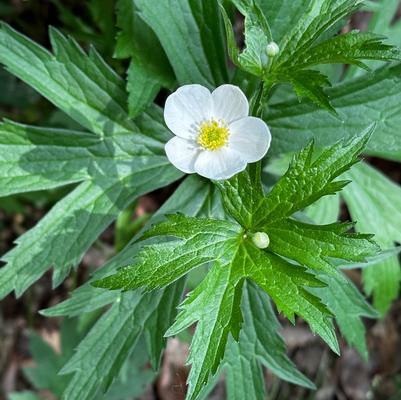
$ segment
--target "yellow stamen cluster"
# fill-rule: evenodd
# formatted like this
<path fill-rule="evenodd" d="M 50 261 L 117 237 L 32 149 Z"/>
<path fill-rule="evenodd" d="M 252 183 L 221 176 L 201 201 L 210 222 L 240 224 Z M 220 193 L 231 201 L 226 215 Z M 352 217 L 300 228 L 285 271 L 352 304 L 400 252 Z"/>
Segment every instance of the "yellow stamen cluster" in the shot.
<path fill-rule="evenodd" d="M 210 120 L 201 124 L 199 130 L 199 135 L 197 139 L 198 144 L 202 146 L 205 150 L 216 150 L 222 147 L 227 144 L 229 135 L 229 131 L 228 127 L 223 124 L 219 124 L 219 122 L 214 120 Z"/>

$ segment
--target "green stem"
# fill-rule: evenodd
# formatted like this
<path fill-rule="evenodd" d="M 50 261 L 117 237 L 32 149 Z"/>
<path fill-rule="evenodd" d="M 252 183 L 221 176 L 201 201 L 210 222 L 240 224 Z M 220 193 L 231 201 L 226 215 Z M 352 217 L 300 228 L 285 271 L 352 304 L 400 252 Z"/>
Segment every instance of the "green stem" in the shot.
<path fill-rule="evenodd" d="M 250 113 L 251 115 L 256 117 L 260 117 L 260 112 L 264 89 L 264 83 L 265 82 L 261 81 L 255 93 L 251 99 L 250 104 Z"/>

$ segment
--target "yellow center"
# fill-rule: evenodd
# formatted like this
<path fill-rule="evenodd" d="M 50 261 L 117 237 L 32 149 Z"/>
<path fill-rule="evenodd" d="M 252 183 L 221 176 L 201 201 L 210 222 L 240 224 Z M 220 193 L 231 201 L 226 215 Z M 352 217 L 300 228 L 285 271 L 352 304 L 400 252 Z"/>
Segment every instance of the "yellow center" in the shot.
<path fill-rule="evenodd" d="M 222 147 L 227 143 L 229 135 L 229 131 L 228 127 L 214 120 L 210 120 L 201 124 L 199 130 L 199 135 L 197 139 L 198 144 L 201 145 L 204 149 L 211 150 L 216 150 Z"/>

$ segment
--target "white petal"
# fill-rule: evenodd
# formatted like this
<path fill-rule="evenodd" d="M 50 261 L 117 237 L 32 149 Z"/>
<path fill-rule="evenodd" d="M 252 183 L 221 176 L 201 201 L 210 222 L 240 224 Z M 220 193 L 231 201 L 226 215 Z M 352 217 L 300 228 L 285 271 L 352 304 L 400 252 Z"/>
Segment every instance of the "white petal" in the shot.
<path fill-rule="evenodd" d="M 185 139 L 178 137 L 174 137 L 168 141 L 165 146 L 165 150 L 167 157 L 172 164 L 178 169 L 186 173 L 195 173 L 194 165 L 197 158 L 201 150 L 199 148 L 195 143 Z"/>
<path fill-rule="evenodd" d="M 197 134 L 196 127 L 203 121 L 211 119 L 212 113 L 212 95 L 208 89 L 200 85 L 194 84 L 196 85 L 186 85 L 179 88 L 167 98 L 164 111 L 164 117 L 167 127 L 176 135 L 185 138 L 192 138 Z"/>
<path fill-rule="evenodd" d="M 200 175 L 210 179 L 219 180 L 229 179 L 230 178 L 239 172 L 243 171 L 246 167 L 246 161 L 241 156 L 241 154 L 224 146 L 223 148 L 215 151 L 202 151 L 195 162 L 195 171 Z"/>
<path fill-rule="evenodd" d="M 270 147 L 271 139 L 271 134 L 269 129 L 265 122 L 259 118 L 253 117 L 247 117 L 229 124 L 230 134 L 228 147 L 236 151 L 241 152 L 242 157 L 249 163 L 258 161 L 264 157 Z"/>
<path fill-rule="evenodd" d="M 213 117 L 217 119 L 223 119 L 228 124 L 234 121 L 248 116 L 249 110 L 249 105 L 246 97 L 239 87 L 227 84 L 217 88 L 212 92 L 213 102 Z"/>

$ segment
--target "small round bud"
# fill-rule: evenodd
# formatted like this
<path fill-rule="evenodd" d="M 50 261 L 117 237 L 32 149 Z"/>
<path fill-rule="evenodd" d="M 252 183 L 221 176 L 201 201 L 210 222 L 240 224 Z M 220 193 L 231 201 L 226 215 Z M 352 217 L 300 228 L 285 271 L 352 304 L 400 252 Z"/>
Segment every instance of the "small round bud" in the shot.
<path fill-rule="evenodd" d="M 267 55 L 271 57 L 273 57 L 277 55 L 279 53 L 280 49 L 278 45 L 274 42 L 270 42 L 267 46 L 266 49 Z"/>
<path fill-rule="evenodd" d="M 268 235 L 264 232 L 257 232 L 253 235 L 252 240 L 253 242 L 258 248 L 263 249 L 267 248 L 269 246 L 270 240 Z"/>

